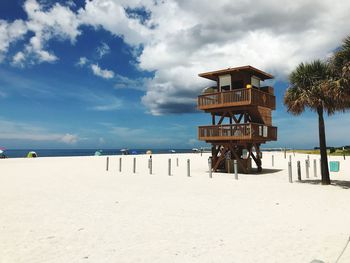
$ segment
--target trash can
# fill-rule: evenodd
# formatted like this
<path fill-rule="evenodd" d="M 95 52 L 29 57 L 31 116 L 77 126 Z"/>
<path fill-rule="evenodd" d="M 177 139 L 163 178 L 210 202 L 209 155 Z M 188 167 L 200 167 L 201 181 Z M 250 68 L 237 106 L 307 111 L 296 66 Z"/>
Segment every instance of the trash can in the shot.
<path fill-rule="evenodd" d="M 340 166 L 340 165 L 339 161 L 331 161 L 329 162 L 330 172 L 339 172 Z"/>

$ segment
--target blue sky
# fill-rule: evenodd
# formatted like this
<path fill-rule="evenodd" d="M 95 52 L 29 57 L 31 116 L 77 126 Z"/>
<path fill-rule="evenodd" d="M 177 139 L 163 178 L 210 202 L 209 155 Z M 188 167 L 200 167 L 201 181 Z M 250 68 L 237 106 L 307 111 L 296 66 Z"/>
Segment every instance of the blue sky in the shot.
<path fill-rule="evenodd" d="M 250 5 L 249 1 L 238 6 L 229 1 L 203 1 L 199 7 L 195 1 L 158 1 L 118 0 L 69 1 L 1 0 L 0 6 L 0 146 L 11 148 L 190 148 L 205 145 L 197 141 L 197 126 L 210 124 L 210 117 L 195 110 L 196 97 L 208 83 L 196 76 L 201 72 L 249 64 L 276 75 L 275 86 L 277 106 L 273 121 L 278 128 L 279 140 L 265 147 L 290 147 L 299 148 L 312 147 L 318 145 L 317 128 L 317 119 L 314 113 L 307 112 L 298 118 L 286 113 L 281 101 L 287 85 L 287 75 L 298 63 L 318 58 L 326 58 L 349 32 L 350 23 L 346 16 L 349 9 L 334 3 L 330 12 L 327 1 L 292 1 L 282 10 L 278 1 L 266 1 L 257 6 L 257 11 L 246 11 L 245 5 Z M 339 145 L 350 144 L 346 137 L 350 124 L 349 113 L 335 115 L 326 121 L 328 145 Z M 210 11 L 211 17 L 205 16 Z"/>

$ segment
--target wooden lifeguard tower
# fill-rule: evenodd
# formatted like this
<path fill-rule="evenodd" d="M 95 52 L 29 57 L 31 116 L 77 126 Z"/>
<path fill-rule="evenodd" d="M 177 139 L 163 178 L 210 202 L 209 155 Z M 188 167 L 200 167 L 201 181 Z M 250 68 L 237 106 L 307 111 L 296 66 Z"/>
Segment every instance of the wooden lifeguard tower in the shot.
<path fill-rule="evenodd" d="M 202 73 L 198 76 L 217 82 L 215 86 L 205 89 L 202 94 L 198 98 L 198 108 L 212 115 L 212 125 L 208 126 L 200 126 L 198 129 L 198 139 L 212 144 L 212 171 L 225 170 L 231 173 L 233 169 L 232 160 L 237 160 L 239 171 L 245 173 L 251 172 L 251 159 L 254 160 L 258 168 L 258 172 L 262 172 L 262 167 L 260 145 L 268 141 L 273 141 L 277 140 L 277 127 L 272 126 L 272 110 L 275 110 L 276 105 L 273 87 L 261 85 L 261 81 L 274 78 L 273 76 L 251 66 L 243 66 L 241 67 L 231 68 L 210 72 Z"/>

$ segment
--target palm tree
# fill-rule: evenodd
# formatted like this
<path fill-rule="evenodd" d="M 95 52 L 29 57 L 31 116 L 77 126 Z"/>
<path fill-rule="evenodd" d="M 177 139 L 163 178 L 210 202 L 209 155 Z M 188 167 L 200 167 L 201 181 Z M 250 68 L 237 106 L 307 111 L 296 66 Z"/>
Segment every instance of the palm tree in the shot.
<path fill-rule="evenodd" d="M 331 115 L 340 108 L 337 103 L 337 98 L 341 98 L 336 94 L 337 90 L 336 85 L 332 85 L 330 81 L 331 72 L 328 64 L 318 60 L 308 63 L 300 63 L 297 67 L 289 76 L 290 85 L 285 94 L 284 99 L 284 104 L 286 105 L 289 112 L 295 115 L 299 115 L 304 112 L 307 107 L 318 114 L 319 138 L 319 142 L 321 158 L 321 166 L 322 184 L 330 184 L 330 180 L 328 166 L 324 119 L 323 114 L 326 112 Z"/>
<path fill-rule="evenodd" d="M 341 46 L 334 54 L 331 59 L 330 63 L 333 73 L 332 72 L 334 82 L 333 86 L 337 86 L 336 88 L 341 91 L 343 97 L 344 95 L 343 105 L 340 105 L 346 109 L 350 108 L 350 98 L 349 100 L 350 94 L 350 34 L 344 40 Z"/>
<path fill-rule="evenodd" d="M 334 78 L 338 81 L 338 85 L 345 89 L 350 89 L 350 34 L 343 42 L 341 46 L 334 54 L 331 58 L 330 61 L 330 65 L 333 72 Z"/>

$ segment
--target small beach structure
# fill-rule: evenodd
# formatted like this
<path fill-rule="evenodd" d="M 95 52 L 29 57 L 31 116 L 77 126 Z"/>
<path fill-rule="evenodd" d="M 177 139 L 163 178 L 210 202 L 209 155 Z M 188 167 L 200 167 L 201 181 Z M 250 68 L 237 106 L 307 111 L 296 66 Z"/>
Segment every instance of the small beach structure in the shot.
<path fill-rule="evenodd" d="M 38 157 L 37 153 L 33 151 L 30 151 L 29 153 L 28 151 L 27 158 L 34 158 Z"/>
<path fill-rule="evenodd" d="M 120 150 L 121 154 L 124 155 L 129 155 L 129 149 L 125 148 L 124 148 Z"/>
<path fill-rule="evenodd" d="M 4 154 L 4 150 L 1 150 L 1 147 L 0 150 L 0 159 L 4 159 L 8 157 Z"/>
<path fill-rule="evenodd" d="M 210 80 L 215 81 L 215 85 L 204 90 L 202 94 L 198 97 L 198 108 L 211 115 L 212 122 L 211 125 L 203 126 L 198 127 L 198 139 L 212 144 L 212 167 L 213 171 L 224 170 L 231 173 L 233 169 L 233 161 L 237 160 L 239 172 L 248 173 L 251 171 L 251 158 L 255 161 L 260 173 L 262 168 L 260 145 L 268 141 L 277 141 L 277 127 L 272 126 L 272 110 L 275 110 L 276 105 L 273 87 L 267 86 L 263 86 L 261 82 L 273 78 L 273 76 L 251 66 L 241 66 L 243 67 L 230 68 L 209 72 L 199 74 L 199 76 Z"/>
<path fill-rule="evenodd" d="M 103 151 L 102 150 L 98 150 L 93 154 L 96 156 L 101 156 Z"/>

